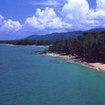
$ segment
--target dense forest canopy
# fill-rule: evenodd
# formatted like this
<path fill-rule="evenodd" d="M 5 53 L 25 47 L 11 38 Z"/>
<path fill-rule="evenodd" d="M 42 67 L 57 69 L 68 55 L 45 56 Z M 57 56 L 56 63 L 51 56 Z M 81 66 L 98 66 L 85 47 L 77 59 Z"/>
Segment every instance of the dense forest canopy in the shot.
<path fill-rule="evenodd" d="M 69 54 L 78 56 L 81 60 L 91 62 L 105 62 L 105 31 L 101 31 L 103 32 L 84 32 L 83 35 L 67 39 L 59 40 L 61 39 L 53 40 L 25 40 L 27 39 L 19 40 L 4 41 L 0 41 L 0 43 L 4 43 L 18 45 L 49 45 L 49 47 L 48 51 L 51 52 L 63 54 Z"/>
<path fill-rule="evenodd" d="M 4 43 L 18 45 L 48 45 L 52 44 L 53 41 L 49 40 L 28 40 L 22 39 L 24 40 L 16 40 L 4 41 L 0 41 L 0 43 Z"/>
<path fill-rule="evenodd" d="M 90 62 L 105 62 L 105 33 L 104 31 L 102 32 L 86 32 L 81 36 L 79 36 L 75 38 L 71 38 L 67 40 L 55 40 L 52 45 L 52 46 L 49 47 L 49 51 L 51 52 L 65 54 L 69 54 L 76 55 L 82 59 L 80 60 L 84 60 Z"/>

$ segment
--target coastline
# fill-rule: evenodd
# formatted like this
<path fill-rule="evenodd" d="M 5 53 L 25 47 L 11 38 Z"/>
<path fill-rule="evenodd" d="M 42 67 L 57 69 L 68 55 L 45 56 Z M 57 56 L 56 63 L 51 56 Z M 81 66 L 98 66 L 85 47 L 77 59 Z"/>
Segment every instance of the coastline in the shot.
<path fill-rule="evenodd" d="M 69 60 L 67 62 L 75 63 L 80 64 L 87 67 L 94 69 L 96 69 L 96 70 L 101 72 L 105 72 L 105 64 L 99 63 L 91 63 L 83 62 L 79 59 L 75 59 L 75 57 L 71 55 L 64 55 L 53 53 L 46 53 L 45 55 L 53 56 L 58 57 L 59 57 Z"/>
<path fill-rule="evenodd" d="M 103 72 L 105 72 L 105 64 L 99 63 L 91 63 L 83 62 L 79 59 L 76 59 L 75 56 L 69 55 L 64 55 L 53 53 L 44 53 L 44 55 L 55 56 L 56 57 L 60 57 L 65 59 L 69 61 L 66 62 L 70 63 L 68 62 L 80 64 L 87 67 L 95 69 L 98 71 Z M 10 47 L 15 46 L 23 46 L 36 47 L 48 47 L 50 46 L 40 45 L 17 45 L 11 44 L 1 43 L 8 46 L 12 46 Z"/>
<path fill-rule="evenodd" d="M 5 45 L 13 47 L 11 46 L 23 46 L 36 47 L 50 47 L 46 45 L 19 45 L 11 44 L 3 43 L 0 45 Z"/>

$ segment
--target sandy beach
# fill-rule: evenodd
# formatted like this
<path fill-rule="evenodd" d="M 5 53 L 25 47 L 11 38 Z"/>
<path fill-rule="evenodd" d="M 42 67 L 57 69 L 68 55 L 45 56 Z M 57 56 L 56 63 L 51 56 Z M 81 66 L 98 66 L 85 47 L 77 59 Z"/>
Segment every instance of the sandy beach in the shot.
<path fill-rule="evenodd" d="M 105 64 L 99 63 L 91 63 L 83 62 L 79 59 L 75 59 L 75 57 L 71 55 L 64 55 L 52 53 L 46 53 L 46 55 L 58 57 L 60 57 L 68 60 L 68 62 L 70 62 L 80 64 L 88 67 L 91 68 L 95 69 L 101 72 L 105 72 Z"/>
<path fill-rule="evenodd" d="M 50 56 L 60 57 L 68 60 L 68 62 L 77 63 L 77 64 L 80 64 L 89 67 L 89 68 L 92 68 L 97 70 L 101 72 L 105 72 L 105 64 L 102 64 L 102 63 L 87 63 L 87 62 L 82 62 L 80 59 L 75 59 L 75 56 L 72 56 L 72 55 L 61 55 L 61 54 L 56 54 L 56 53 L 46 53 L 46 55 L 49 55 Z M 25 46 L 30 46 L 30 47 L 48 47 L 48 46 L 44 46 L 42 45 L 42 46 L 38 46 L 38 45 L 25 45 Z M 18 46 L 13 44 L 4 44 L 9 46 Z M 24 45 L 23 45 L 24 46 Z"/>

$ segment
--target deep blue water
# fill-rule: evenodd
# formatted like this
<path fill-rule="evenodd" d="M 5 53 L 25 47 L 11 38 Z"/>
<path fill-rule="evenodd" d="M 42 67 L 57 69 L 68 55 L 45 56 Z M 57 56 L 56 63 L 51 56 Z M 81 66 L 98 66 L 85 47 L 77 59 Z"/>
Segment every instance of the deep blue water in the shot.
<path fill-rule="evenodd" d="M 4 45 L 0 45 L 0 105 L 105 105 L 105 73 L 101 73 L 89 68 L 76 64 L 70 64 L 60 63 L 65 61 L 66 60 L 60 58 L 42 55 L 36 55 L 32 53 L 33 51 L 42 50 L 46 48 L 40 47 L 10 46 Z"/>

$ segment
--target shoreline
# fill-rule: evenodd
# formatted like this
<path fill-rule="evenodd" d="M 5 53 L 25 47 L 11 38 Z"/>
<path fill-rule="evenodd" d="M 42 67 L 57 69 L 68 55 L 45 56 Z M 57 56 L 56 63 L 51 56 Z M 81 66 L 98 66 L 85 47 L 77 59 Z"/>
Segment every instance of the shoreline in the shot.
<path fill-rule="evenodd" d="M 91 63 L 83 62 L 79 59 L 76 59 L 75 56 L 69 55 L 64 55 L 53 53 L 44 53 L 44 55 L 54 56 L 57 57 L 63 58 L 69 61 L 66 62 L 70 63 L 74 63 L 82 65 L 96 70 L 100 72 L 105 72 L 105 64 L 99 63 L 101 62 L 97 63 Z M 23 46 L 36 47 L 50 47 L 46 45 L 18 45 L 10 44 L 2 43 L 3 45 L 12 46 L 10 47 L 15 46 Z"/>
<path fill-rule="evenodd" d="M 24 46 L 29 47 L 27 46 L 32 47 L 50 47 L 47 45 L 18 45 L 12 44 L 2 43 L 1 45 L 14 46 Z"/>
<path fill-rule="evenodd" d="M 83 62 L 79 59 L 76 59 L 75 56 L 69 55 L 64 55 L 53 53 L 46 53 L 45 55 L 53 56 L 63 58 L 69 61 L 66 62 L 69 62 L 78 64 L 91 68 L 96 70 L 100 72 L 105 72 L 105 64 L 99 63 L 91 63 Z"/>

